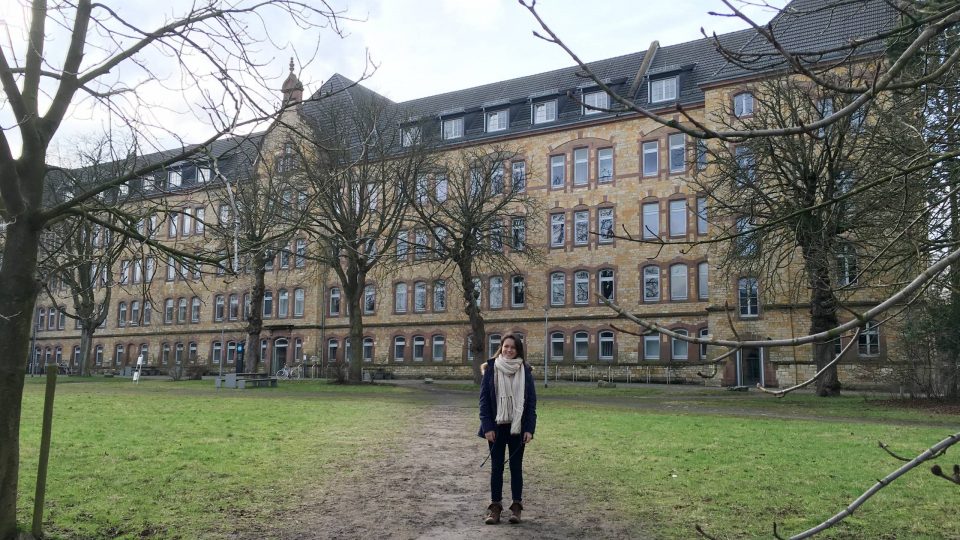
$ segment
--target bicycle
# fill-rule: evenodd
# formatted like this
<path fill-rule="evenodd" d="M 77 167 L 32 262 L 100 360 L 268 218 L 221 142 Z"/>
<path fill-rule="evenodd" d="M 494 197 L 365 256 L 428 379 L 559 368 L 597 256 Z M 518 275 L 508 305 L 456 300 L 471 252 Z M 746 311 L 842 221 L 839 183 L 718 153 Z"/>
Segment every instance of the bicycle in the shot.
<path fill-rule="evenodd" d="M 276 376 L 278 379 L 289 380 L 299 380 L 303 378 L 303 369 L 301 364 L 298 364 L 292 367 L 285 366 L 276 372 Z"/>

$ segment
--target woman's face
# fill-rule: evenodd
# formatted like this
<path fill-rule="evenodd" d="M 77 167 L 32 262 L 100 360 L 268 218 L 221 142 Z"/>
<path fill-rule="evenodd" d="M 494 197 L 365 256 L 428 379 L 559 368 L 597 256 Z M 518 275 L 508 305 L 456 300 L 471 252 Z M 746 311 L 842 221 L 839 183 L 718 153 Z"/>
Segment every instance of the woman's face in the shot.
<path fill-rule="evenodd" d="M 512 338 L 508 338 L 501 344 L 501 353 L 504 358 L 508 359 L 512 359 L 517 357 L 517 351 L 515 342 Z"/>

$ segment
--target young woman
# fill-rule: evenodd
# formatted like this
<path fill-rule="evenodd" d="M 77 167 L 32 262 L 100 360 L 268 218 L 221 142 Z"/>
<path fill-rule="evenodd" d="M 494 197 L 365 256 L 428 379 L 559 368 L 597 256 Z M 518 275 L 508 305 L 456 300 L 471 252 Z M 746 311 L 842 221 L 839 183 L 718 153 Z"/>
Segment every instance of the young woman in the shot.
<path fill-rule="evenodd" d="M 523 343 L 517 335 L 509 334 L 502 339 L 497 355 L 481 367 L 483 373 L 480 394 L 480 415 L 481 424 L 478 435 L 488 441 L 491 457 L 491 501 L 485 521 L 486 525 L 499 523 L 503 509 L 502 500 L 503 478 L 506 450 L 509 449 L 512 503 L 509 508 L 511 512 L 510 523 L 520 523 L 523 485 L 522 468 L 524 446 L 532 441 L 536 426 L 536 401 L 535 386 L 530 366 L 525 362 Z"/>

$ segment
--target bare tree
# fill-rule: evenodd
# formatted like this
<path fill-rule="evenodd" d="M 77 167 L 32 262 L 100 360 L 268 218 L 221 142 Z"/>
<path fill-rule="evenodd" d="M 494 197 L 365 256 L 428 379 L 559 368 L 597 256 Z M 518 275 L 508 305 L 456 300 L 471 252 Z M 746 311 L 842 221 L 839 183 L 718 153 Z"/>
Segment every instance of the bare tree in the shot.
<path fill-rule="evenodd" d="M 430 170 L 432 156 L 423 142 L 417 141 L 407 147 L 402 145 L 398 114 L 389 101 L 360 87 L 354 87 L 348 91 L 323 101 L 320 109 L 306 116 L 308 135 L 301 143 L 298 166 L 309 195 L 308 211 L 304 212 L 304 230 L 311 235 L 316 249 L 311 256 L 334 271 L 342 286 L 350 320 L 350 355 L 349 378 L 353 383 L 361 381 L 362 365 L 363 314 L 376 310 L 376 292 L 367 282 L 368 275 L 383 262 L 384 254 L 391 251 L 409 210 L 408 193 L 412 192 L 416 179 Z M 352 84 L 338 79 L 329 81 L 328 85 Z"/>
<path fill-rule="evenodd" d="M 151 127 L 136 109 L 149 94 L 116 81 L 116 71 L 135 72 L 145 85 L 155 81 L 162 62 L 169 62 L 183 80 L 183 88 L 199 88 L 198 104 L 193 110 L 215 126 L 210 141 L 248 121 L 275 113 L 259 104 L 270 103 L 270 85 L 248 50 L 268 40 L 266 13 L 288 17 L 301 26 L 336 26 L 338 14 L 322 2 L 299 2 L 290 0 L 242 1 L 227 6 L 211 3 L 195 5 L 177 16 L 167 17 L 157 28 L 145 28 L 109 6 L 86 1 L 53 3 L 34 0 L 29 11 L 28 34 L 21 51 L 11 45 L 0 48 L 0 83 L 3 87 L 5 128 L 0 134 L 0 218 L 6 226 L 3 265 L 0 269 L 0 339 L 8 352 L 0 360 L 0 539 L 16 536 L 16 505 L 19 464 L 19 428 L 24 372 L 22 361 L 29 347 L 33 308 L 40 286 L 36 278 L 39 248 L 43 229 L 68 214 L 70 210 L 104 191 L 178 160 L 183 152 L 169 155 L 168 159 L 140 167 L 114 179 L 91 186 L 61 204 L 46 209 L 42 202 L 49 165 L 49 147 L 63 122 L 81 99 L 101 116 L 121 119 L 136 132 Z M 46 47 L 53 38 L 65 38 L 66 51 L 51 51 Z"/>
<path fill-rule="evenodd" d="M 424 260 L 434 261 L 455 267 L 459 275 L 464 304 L 463 308 L 470 325 L 470 348 L 474 381 L 479 384 L 481 377 L 480 366 L 484 363 L 485 323 L 480 304 L 479 276 L 487 270 L 509 275 L 523 266 L 542 262 L 542 250 L 528 240 L 543 220 L 541 205 L 527 194 L 526 188 L 529 171 L 519 152 L 500 146 L 487 147 L 477 147 L 463 150 L 436 164 L 431 176 L 420 176 L 410 197 L 412 201 L 414 234 L 397 247 L 405 254 L 412 247 L 415 261 Z"/>

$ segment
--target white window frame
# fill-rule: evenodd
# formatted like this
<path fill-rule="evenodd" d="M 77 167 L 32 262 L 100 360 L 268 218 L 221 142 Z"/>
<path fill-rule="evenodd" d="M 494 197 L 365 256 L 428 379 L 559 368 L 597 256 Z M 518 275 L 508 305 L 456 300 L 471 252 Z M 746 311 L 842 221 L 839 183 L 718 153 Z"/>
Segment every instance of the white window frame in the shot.
<path fill-rule="evenodd" d="M 485 113 L 485 128 L 487 133 L 507 130 L 509 126 L 509 109 L 502 109 L 497 111 L 493 111 Z"/>
<path fill-rule="evenodd" d="M 502 276 L 492 276 L 489 280 L 489 305 L 490 309 L 501 309 L 503 306 L 504 284 L 504 280 Z"/>
<path fill-rule="evenodd" d="M 589 148 L 583 147 L 574 149 L 573 154 L 573 160 L 574 164 L 573 171 L 573 184 L 576 186 L 580 186 L 587 185 L 589 180 Z"/>
<path fill-rule="evenodd" d="M 709 300 L 709 263 L 705 261 L 698 264 L 698 298 L 701 300 Z"/>
<path fill-rule="evenodd" d="M 614 358 L 616 353 L 615 348 L 615 336 L 613 331 L 607 330 L 598 332 L 598 359 L 602 361 L 612 361 Z M 604 351 L 605 346 L 609 346 L 609 354 L 605 354 Z"/>
<path fill-rule="evenodd" d="M 589 108 L 592 107 L 603 109 L 609 109 L 609 97 L 607 93 L 603 91 L 594 91 L 592 92 L 584 92 L 582 96 L 583 108 L 583 115 L 599 114 L 606 111 Z"/>
<path fill-rule="evenodd" d="M 598 226 L 598 243 L 603 244 L 608 244 L 614 242 L 614 209 L 610 207 L 605 208 L 599 208 L 597 212 Z"/>
<path fill-rule="evenodd" d="M 565 165 L 566 155 L 554 155 L 550 157 L 550 184 L 551 188 L 562 188 L 565 184 Z"/>
<path fill-rule="evenodd" d="M 446 311 L 446 285 L 445 280 L 438 280 L 434 282 L 433 291 L 433 310 L 436 312 Z"/>
<path fill-rule="evenodd" d="M 673 337 L 671 337 L 671 360 L 689 360 L 689 342 Z M 678 335 L 688 336 L 688 332 L 683 329 L 678 329 L 673 331 Z"/>
<path fill-rule="evenodd" d="M 462 138 L 464 134 L 464 118 L 462 117 L 447 119 L 442 121 L 442 136 L 443 140 L 450 140 L 460 138 Z"/>
<path fill-rule="evenodd" d="M 648 265 L 643 268 L 642 273 L 643 302 L 659 302 L 661 298 L 661 271 L 659 267 L 654 265 Z M 648 294 L 648 291 L 653 291 L 652 287 L 648 288 L 648 284 L 652 284 L 654 278 L 656 282 L 655 296 Z"/>
<path fill-rule="evenodd" d="M 614 163 L 613 148 L 602 148 L 597 150 L 597 177 L 599 183 L 607 183 L 613 181 L 614 173 Z"/>
<path fill-rule="evenodd" d="M 689 299 L 689 291 L 688 268 L 686 264 L 675 264 L 670 266 L 670 299 L 673 301 Z"/>
<path fill-rule="evenodd" d="M 754 318 L 759 316 L 759 291 L 758 278 L 748 276 L 739 278 L 737 290 L 738 294 L 738 310 L 741 318 Z"/>
<path fill-rule="evenodd" d="M 736 94 L 733 99 L 734 115 L 739 118 L 753 115 L 755 102 L 754 96 L 752 92 L 747 91 Z"/>
<path fill-rule="evenodd" d="M 419 281 L 414 283 L 414 311 L 419 313 L 426 312 L 427 308 L 427 282 Z"/>
<path fill-rule="evenodd" d="M 566 304 L 566 276 L 564 272 L 554 272 L 550 274 L 550 298 L 551 306 L 562 306 Z"/>
<path fill-rule="evenodd" d="M 550 335 L 550 356 L 549 361 L 554 362 L 559 362 L 563 360 L 565 351 L 565 336 L 563 332 L 552 332 Z"/>
<path fill-rule="evenodd" d="M 420 126 L 408 126 L 410 127 L 401 128 L 401 142 L 403 147 L 410 147 L 419 142 L 421 138 L 421 130 Z"/>
<path fill-rule="evenodd" d="M 589 242 L 589 210 L 581 210 L 574 212 L 574 245 L 587 245 Z"/>
<path fill-rule="evenodd" d="M 675 133 L 668 136 L 668 146 L 669 168 L 671 173 L 679 173 L 686 170 L 686 157 L 685 134 L 681 133 Z"/>
<path fill-rule="evenodd" d="M 402 282 L 394 284 L 394 309 L 395 313 L 407 313 L 407 304 L 408 288 L 406 283 Z"/>
<path fill-rule="evenodd" d="M 525 306 L 526 292 L 526 286 L 525 277 L 521 275 L 515 275 L 511 277 L 511 307 L 518 308 Z"/>
<path fill-rule="evenodd" d="M 660 360 L 661 337 L 659 333 L 655 333 L 651 334 L 645 334 L 643 337 L 643 360 Z"/>
<path fill-rule="evenodd" d="M 534 124 L 537 125 L 556 121 L 557 115 L 557 99 L 532 103 L 532 112 L 531 116 Z M 541 110 L 543 113 L 541 116 Z"/>
<path fill-rule="evenodd" d="M 645 177 L 656 177 L 659 173 L 659 141 L 653 140 L 655 141 L 647 141 L 642 143 L 642 175 Z"/>
<path fill-rule="evenodd" d="M 649 83 L 649 103 L 658 103 L 677 100 L 678 94 L 678 78 L 675 76 L 661 79 L 651 80 Z"/>
<path fill-rule="evenodd" d="M 573 343 L 574 349 L 573 348 L 574 360 L 579 361 L 586 361 L 589 357 L 589 334 L 584 331 L 580 331 L 573 334 Z"/>
<path fill-rule="evenodd" d="M 616 289 L 615 271 L 611 268 L 605 268 L 597 271 L 597 294 L 599 299 L 605 298 L 611 301 L 615 299 Z M 606 295 L 603 293 L 605 284 L 609 284 L 610 294 Z"/>
<path fill-rule="evenodd" d="M 566 217 L 564 213 L 550 214 L 550 227 L 551 247 L 565 247 L 565 221 Z"/>
<path fill-rule="evenodd" d="M 675 199 L 668 202 L 669 208 L 669 218 L 668 222 L 669 228 L 669 235 L 672 237 L 682 237 L 687 235 L 687 199 Z"/>
<path fill-rule="evenodd" d="M 880 355 L 880 341 L 879 326 L 875 321 L 871 320 L 866 323 L 864 328 L 858 337 L 858 355 L 862 357 L 875 357 Z"/>

